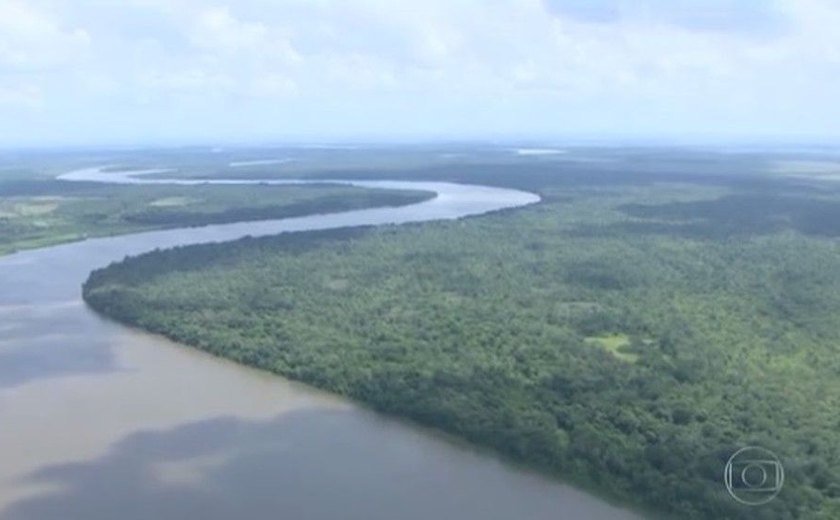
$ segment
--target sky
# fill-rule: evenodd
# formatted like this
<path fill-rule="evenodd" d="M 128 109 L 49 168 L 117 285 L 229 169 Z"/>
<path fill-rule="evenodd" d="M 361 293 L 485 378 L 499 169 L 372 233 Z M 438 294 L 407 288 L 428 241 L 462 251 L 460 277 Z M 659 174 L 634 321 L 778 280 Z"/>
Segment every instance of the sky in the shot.
<path fill-rule="evenodd" d="M 0 146 L 111 145 L 342 141 L 638 139 L 840 140 L 840 0 L 101 0 L 0 0 Z"/>

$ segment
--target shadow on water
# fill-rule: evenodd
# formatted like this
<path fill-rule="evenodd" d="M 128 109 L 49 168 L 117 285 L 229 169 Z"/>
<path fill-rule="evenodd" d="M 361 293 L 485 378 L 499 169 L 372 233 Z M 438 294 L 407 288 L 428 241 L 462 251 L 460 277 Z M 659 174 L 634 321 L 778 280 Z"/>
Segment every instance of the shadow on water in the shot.
<path fill-rule="evenodd" d="M 455 448 L 439 449 L 446 442 L 406 429 L 406 435 L 392 436 L 393 421 L 345 411 L 299 410 L 262 422 L 223 417 L 179 426 L 170 430 L 135 433 L 114 444 L 107 454 L 98 460 L 46 467 L 28 476 L 22 484 L 46 485 L 50 491 L 14 503 L 0 514 L 6 520 L 122 519 L 127 520 L 203 518 L 207 519 L 262 518 L 371 520 L 376 519 L 480 518 L 484 520 L 520 518 L 559 520 L 577 518 L 602 511 L 609 518 L 638 518 L 565 486 L 517 471 L 498 471 L 500 462 L 473 452 Z"/>
<path fill-rule="evenodd" d="M 117 369 L 112 347 L 112 335 L 103 332 L 103 325 L 107 328 L 110 324 L 83 308 L 80 300 L 70 305 L 42 305 L 0 309 L 0 388 L 10 388 L 39 379 L 72 375 L 103 373 Z"/>

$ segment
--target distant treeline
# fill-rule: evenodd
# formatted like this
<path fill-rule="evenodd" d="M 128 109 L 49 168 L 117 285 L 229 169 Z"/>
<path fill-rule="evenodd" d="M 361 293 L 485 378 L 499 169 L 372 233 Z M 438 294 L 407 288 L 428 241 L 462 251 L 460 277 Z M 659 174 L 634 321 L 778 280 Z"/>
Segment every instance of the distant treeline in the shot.
<path fill-rule="evenodd" d="M 280 205 L 257 207 L 236 207 L 213 213 L 200 213 L 168 208 L 148 208 L 124 215 L 123 219 L 128 222 L 145 225 L 162 226 L 175 224 L 179 226 L 194 226 L 221 223 L 276 219 L 317 214 L 331 213 L 371 207 L 391 207 L 415 203 L 433 197 L 433 193 L 394 191 L 380 191 L 359 192 L 352 196 L 334 195 Z"/>

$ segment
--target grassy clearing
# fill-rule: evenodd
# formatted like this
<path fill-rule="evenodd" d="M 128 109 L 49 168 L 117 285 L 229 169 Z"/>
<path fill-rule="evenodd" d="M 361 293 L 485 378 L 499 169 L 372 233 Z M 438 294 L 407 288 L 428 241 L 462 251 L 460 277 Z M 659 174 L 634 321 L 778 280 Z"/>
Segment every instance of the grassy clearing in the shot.
<path fill-rule="evenodd" d="M 151 202 L 148 206 L 157 207 L 173 207 L 186 206 L 192 204 L 196 204 L 202 202 L 198 199 L 189 197 L 181 196 L 179 197 L 168 197 L 159 199 Z"/>
<path fill-rule="evenodd" d="M 625 334 L 610 334 L 599 336 L 591 336 L 584 339 L 587 343 L 599 346 L 617 358 L 625 362 L 634 363 L 638 361 L 639 355 L 635 353 L 625 351 L 626 347 L 630 346 L 631 342 L 630 337 Z"/>

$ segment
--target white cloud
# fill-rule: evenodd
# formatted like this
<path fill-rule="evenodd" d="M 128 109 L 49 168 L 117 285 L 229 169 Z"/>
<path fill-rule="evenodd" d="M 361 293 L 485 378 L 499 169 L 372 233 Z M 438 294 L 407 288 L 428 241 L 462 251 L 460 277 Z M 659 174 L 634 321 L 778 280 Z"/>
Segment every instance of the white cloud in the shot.
<path fill-rule="evenodd" d="M 257 128 L 269 135 L 277 119 L 288 114 L 306 115 L 295 120 L 285 116 L 283 132 L 308 136 L 338 129 L 349 135 L 379 133 L 429 134 L 444 129 L 452 134 L 586 132 L 664 134 L 672 132 L 729 133 L 807 133 L 840 135 L 840 108 L 834 100 L 840 83 L 840 5 L 832 0 L 708 1 L 702 10 L 688 0 L 495 0 L 428 0 L 408 3 L 382 0 L 121 0 L 0 0 L 0 101 L 4 106 L 39 107 L 59 122 L 84 109 L 104 121 L 132 119 L 143 104 L 143 120 L 159 117 L 188 138 L 219 127 L 222 137 Z M 148 135 L 152 127 L 136 130 L 137 135 Z M 0 142 L 12 132 L 0 129 Z"/>
<path fill-rule="evenodd" d="M 258 51 L 258 46 L 265 44 L 267 40 L 268 30 L 264 24 L 256 22 L 244 22 L 234 18 L 227 7 L 211 7 L 198 13 L 190 34 L 191 41 L 199 47 L 216 51 L 229 52 L 244 50 Z"/>
<path fill-rule="evenodd" d="M 23 85 L 7 86 L 0 84 L 0 107 L 7 106 L 14 108 L 18 108 L 37 109 L 43 107 L 42 93 L 38 87 L 30 85 Z"/>
<path fill-rule="evenodd" d="M 158 71 L 150 71 L 140 75 L 138 79 L 143 90 L 160 90 L 180 92 L 190 94 L 196 92 L 210 92 L 232 88 L 235 84 L 234 80 L 228 76 L 220 74 L 212 74 L 199 68 L 192 68 L 168 73 L 162 73 Z"/>
<path fill-rule="evenodd" d="M 4 72 L 36 69 L 57 64 L 64 60 L 71 59 L 76 55 L 85 51 L 90 43 L 90 37 L 86 31 L 80 28 L 64 28 L 43 13 L 18 0 L 0 0 L 0 66 Z"/>

